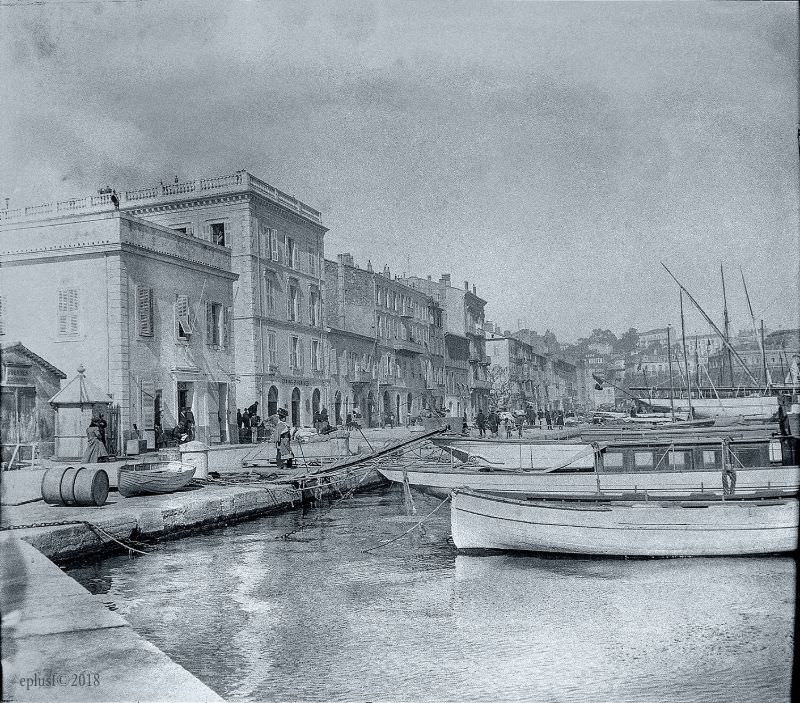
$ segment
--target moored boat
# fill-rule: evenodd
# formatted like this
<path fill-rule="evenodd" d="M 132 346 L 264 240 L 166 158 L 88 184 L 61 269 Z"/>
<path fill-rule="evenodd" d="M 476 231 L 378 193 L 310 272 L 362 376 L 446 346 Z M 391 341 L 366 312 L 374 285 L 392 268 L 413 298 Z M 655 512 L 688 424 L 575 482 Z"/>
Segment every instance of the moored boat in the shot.
<path fill-rule="evenodd" d="M 564 499 L 551 499 L 538 495 L 520 497 L 462 489 L 453 494 L 451 513 L 452 538 L 458 550 L 504 550 L 583 555 L 629 557 L 727 556 L 768 554 L 790 552 L 797 548 L 798 504 L 796 492 L 764 491 L 724 499 L 715 495 L 686 496 L 672 500 L 652 499 L 643 494 L 613 497 L 600 494 Z"/>
<path fill-rule="evenodd" d="M 196 468 L 190 465 L 178 462 L 169 462 L 165 463 L 153 463 L 131 464 L 121 467 L 118 476 L 118 492 L 125 497 L 171 493 L 185 487 L 193 478 Z"/>
<path fill-rule="evenodd" d="M 723 475 L 727 469 L 735 472 L 737 490 L 752 490 L 764 487 L 788 490 L 800 488 L 800 470 L 779 439 L 745 439 L 738 441 L 693 437 L 609 443 L 602 452 L 602 460 L 595 461 L 595 450 L 589 445 L 572 445 L 573 454 L 562 456 L 562 463 L 545 468 L 528 469 L 525 460 L 516 465 L 511 456 L 506 462 L 456 461 L 440 462 L 398 462 L 378 469 L 385 478 L 443 498 L 455 489 L 468 486 L 476 490 L 528 493 L 584 493 L 592 491 L 619 492 L 646 490 L 663 495 L 680 495 L 695 491 L 724 491 Z"/>

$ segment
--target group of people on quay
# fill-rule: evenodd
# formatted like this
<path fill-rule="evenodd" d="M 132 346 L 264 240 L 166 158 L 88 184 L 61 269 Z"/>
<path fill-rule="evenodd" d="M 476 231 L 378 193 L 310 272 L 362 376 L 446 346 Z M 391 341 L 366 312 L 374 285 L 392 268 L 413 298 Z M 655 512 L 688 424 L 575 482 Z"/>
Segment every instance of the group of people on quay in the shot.
<path fill-rule="evenodd" d="M 255 443 L 265 441 L 278 436 L 277 431 L 282 416 L 288 418 L 288 411 L 284 408 L 278 408 L 275 413 L 265 419 L 258 412 L 258 400 L 243 410 L 237 408 L 237 424 L 239 436 L 239 443 Z M 314 412 L 312 419 L 314 429 L 320 434 L 326 434 L 336 429 L 330 425 L 327 408 L 324 407 Z"/>
<path fill-rule="evenodd" d="M 529 407 L 526 412 L 519 411 L 515 413 L 492 411 L 485 414 L 480 409 L 474 419 L 474 425 L 477 429 L 480 437 L 486 437 L 487 429 L 492 437 L 499 437 L 502 429 L 506 438 L 511 438 L 515 431 L 520 438 L 525 427 L 551 430 L 556 429 L 563 429 L 565 425 L 565 411 L 559 410 L 541 409 L 537 410 Z M 462 429 L 463 434 L 468 434 L 468 426 L 466 413 L 463 418 Z"/>

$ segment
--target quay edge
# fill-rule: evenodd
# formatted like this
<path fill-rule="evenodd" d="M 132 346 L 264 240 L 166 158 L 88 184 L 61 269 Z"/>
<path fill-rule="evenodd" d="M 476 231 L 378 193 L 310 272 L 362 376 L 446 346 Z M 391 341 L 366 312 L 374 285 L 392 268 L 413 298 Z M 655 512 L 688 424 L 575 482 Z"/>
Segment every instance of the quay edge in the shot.
<path fill-rule="evenodd" d="M 207 485 L 200 489 L 164 495 L 124 498 L 115 493 L 110 494 L 110 501 L 100 508 L 52 506 L 40 502 L 14 506 L 3 506 L 2 527 L 73 521 L 88 521 L 119 541 L 175 539 L 205 529 L 255 519 L 269 514 L 285 512 L 298 507 L 314 492 L 311 488 L 303 492 L 290 486 L 260 485 L 255 482 L 247 485 Z M 77 559 L 121 550 L 119 544 L 81 523 L 7 530 L 28 543 L 57 564 L 64 564 Z M 375 470 L 354 471 L 354 479 L 359 491 L 385 485 L 386 481 Z M 325 484 L 319 490 L 317 496 L 339 498 L 339 491 L 335 485 Z"/>

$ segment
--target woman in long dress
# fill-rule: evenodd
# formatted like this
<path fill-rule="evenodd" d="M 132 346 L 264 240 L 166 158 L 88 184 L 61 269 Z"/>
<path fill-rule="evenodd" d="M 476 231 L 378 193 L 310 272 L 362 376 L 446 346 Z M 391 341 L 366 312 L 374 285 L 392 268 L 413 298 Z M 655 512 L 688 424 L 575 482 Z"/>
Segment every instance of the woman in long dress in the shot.
<path fill-rule="evenodd" d="M 104 457 L 108 455 L 106 448 L 101 439 L 100 429 L 97 425 L 97 421 L 93 419 L 87 429 L 87 447 L 81 459 L 81 463 L 97 463 L 100 457 Z"/>

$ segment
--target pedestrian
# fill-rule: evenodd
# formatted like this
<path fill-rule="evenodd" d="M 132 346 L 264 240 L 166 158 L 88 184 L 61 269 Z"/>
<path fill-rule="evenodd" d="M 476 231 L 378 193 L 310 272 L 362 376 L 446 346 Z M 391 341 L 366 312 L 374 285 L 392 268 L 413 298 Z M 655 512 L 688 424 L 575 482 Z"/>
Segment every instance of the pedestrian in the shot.
<path fill-rule="evenodd" d="M 239 430 L 241 430 L 243 426 L 243 417 L 241 409 L 237 409 L 237 426 Z"/>
<path fill-rule="evenodd" d="M 100 435 L 100 440 L 107 449 L 106 440 L 106 431 L 107 423 L 104 417 L 102 412 L 100 412 L 97 421 L 97 427 L 99 431 Z"/>
<path fill-rule="evenodd" d="M 476 419 L 476 425 L 478 429 L 479 433 L 479 437 L 485 437 L 486 423 L 486 417 L 484 414 L 482 409 L 479 409 Z"/>
<path fill-rule="evenodd" d="M 565 419 L 563 410 L 559 410 L 557 414 L 557 426 L 561 429 L 563 429 L 565 425 Z"/>
<path fill-rule="evenodd" d="M 184 407 L 179 414 L 179 425 L 181 432 L 181 443 L 195 440 L 194 439 L 195 420 L 192 410 L 188 407 Z"/>
<path fill-rule="evenodd" d="M 258 401 L 255 401 L 252 405 L 247 408 L 248 412 L 248 413 L 252 418 L 252 416 L 256 416 L 258 413 L 258 405 L 259 405 Z"/>
<path fill-rule="evenodd" d="M 539 427 L 540 429 L 544 427 L 544 413 L 541 407 L 538 411 L 538 415 Z"/>
<path fill-rule="evenodd" d="M 525 421 L 525 415 L 517 415 L 515 419 L 519 438 L 523 438 L 523 429 Z"/>
<path fill-rule="evenodd" d="M 508 439 L 512 438 L 512 420 L 508 417 L 506 417 L 504 421 L 506 433 L 506 438 Z"/>
<path fill-rule="evenodd" d="M 552 422 L 552 417 L 551 413 L 549 409 L 545 409 L 544 414 L 544 419 L 546 423 L 546 426 L 548 430 L 552 430 L 553 429 Z"/>
<path fill-rule="evenodd" d="M 251 418 L 251 443 L 257 443 L 258 439 L 258 433 L 259 429 L 262 425 L 261 417 L 256 414 L 255 416 Z"/>
<path fill-rule="evenodd" d="M 288 415 L 288 411 L 283 408 L 279 408 L 277 412 L 278 416 L 278 423 L 276 427 L 275 437 L 276 441 L 276 462 L 278 470 L 282 470 L 285 466 L 288 468 L 292 468 L 294 456 L 291 447 L 291 429 L 286 422 Z"/>
<path fill-rule="evenodd" d="M 97 419 L 93 417 L 87 429 L 87 446 L 82 456 L 81 463 L 97 463 L 100 458 L 108 455 L 106 448 L 100 438 L 100 430 L 97 423 Z"/>
<path fill-rule="evenodd" d="M 499 430 L 499 418 L 496 412 L 494 410 L 490 413 L 489 420 L 489 426 L 491 435 L 497 437 Z"/>
<path fill-rule="evenodd" d="M 462 422 L 462 430 L 461 434 L 465 436 L 469 435 L 467 416 L 466 411 L 463 415 Z"/>

